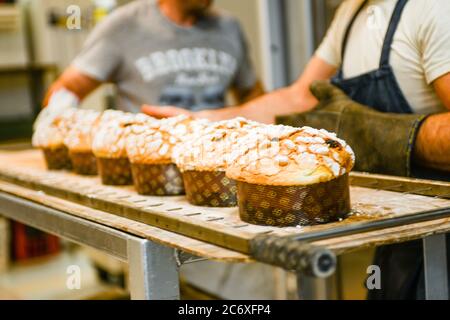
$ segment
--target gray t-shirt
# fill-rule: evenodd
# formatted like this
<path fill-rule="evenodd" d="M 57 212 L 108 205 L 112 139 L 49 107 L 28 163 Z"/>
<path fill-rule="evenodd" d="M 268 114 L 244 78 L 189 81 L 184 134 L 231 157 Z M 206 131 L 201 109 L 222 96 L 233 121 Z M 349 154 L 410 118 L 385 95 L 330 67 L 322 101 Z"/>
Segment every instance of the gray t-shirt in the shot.
<path fill-rule="evenodd" d="M 119 108 L 126 111 L 138 112 L 142 104 L 173 105 L 188 108 L 192 110 L 209 109 L 223 107 L 227 90 L 232 87 L 244 90 L 252 88 L 257 80 L 249 58 L 245 38 L 237 20 L 223 13 L 212 12 L 189 28 L 180 27 L 172 22 L 161 13 L 155 0 L 137 0 L 114 11 L 92 31 L 82 50 L 73 63 L 78 70 L 100 81 L 110 81 L 117 85 L 119 97 Z"/>

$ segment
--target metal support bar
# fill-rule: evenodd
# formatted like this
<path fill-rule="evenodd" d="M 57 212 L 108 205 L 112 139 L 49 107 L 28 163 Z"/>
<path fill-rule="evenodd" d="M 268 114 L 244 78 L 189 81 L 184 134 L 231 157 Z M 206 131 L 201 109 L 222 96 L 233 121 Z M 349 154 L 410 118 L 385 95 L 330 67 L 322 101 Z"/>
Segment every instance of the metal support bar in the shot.
<path fill-rule="evenodd" d="M 178 268 L 174 253 L 174 249 L 146 240 L 140 240 L 138 241 L 132 240 L 128 242 L 129 264 L 129 271 L 130 275 L 129 282 L 131 297 L 133 299 L 168 300 L 172 300 L 179 299 L 179 283 Z"/>
<path fill-rule="evenodd" d="M 108 227 L 103 225 L 68 214 L 0 191 L 0 214 L 8 218 L 77 243 L 95 248 L 129 264 L 130 288 L 130 294 L 133 299 L 175 299 L 179 298 L 178 270 L 173 249 L 158 244 Z"/>
<path fill-rule="evenodd" d="M 285 41 L 285 61 L 287 77 L 287 84 L 295 82 L 302 73 L 314 52 L 315 51 L 314 38 L 315 25 L 314 22 L 316 18 L 313 13 L 313 7 L 318 0 L 284 0 L 285 5 L 282 18 L 283 23 L 285 27 L 284 33 Z"/>
<path fill-rule="evenodd" d="M 337 293 L 336 278 L 335 274 L 326 278 L 318 278 L 313 276 L 309 276 L 305 274 L 297 274 L 297 284 L 298 298 L 301 300 L 334 300 L 338 298 Z"/>
<path fill-rule="evenodd" d="M 450 217 L 450 207 L 427 211 L 419 212 L 408 215 L 387 218 L 375 221 L 363 222 L 350 224 L 346 226 L 331 228 L 333 229 L 326 229 L 318 231 L 295 235 L 291 235 L 283 237 L 285 240 L 290 241 L 294 240 L 308 242 L 323 240 L 331 238 L 341 237 L 361 233 L 396 227 L 408 225 L 423 222 L 446 218 Z"/>
<path fill-rule="evenodd" d="M 286 45 L 284 18 L 284 1 L 276 0 L 262 0 L 259 6 L 260 10 L 259 15 L 260 19 L 260 27 L 262 31 L 261 45 L 263 57 L 265 87 L 270 91 L 287 85 Z"/>
<path fill-rule="evenodd" d="M 69 240 L 76 243 L 86 245 L 102 251 L 122 261 L 127 262 L 127 242 L 129 238 L 139 239 L 129 234 L 65 213 L 6 193 L 0 192 L 0 214 L 5 217 L 20 222 L 24 224 Z"/>
<path fill-rule="evenodd" d="M 191 254 L 180 250 L 178 249 L 174 249 L 174 254 L 177 265 L 179 268 L 181 265 L 199 262 L 209 260 L 206 258 L 202 258 Z"/>
<path fill-rule="evenodd" d="M 427 237 L 423 239 L 424 263 L 425 285 L 425 294 L 427 300 L 449 300 L 448 274 L 446 240 L 446 234 L 438 234 Z"/>
<path fill-rule="evenodd" d="M 270 235 L 261 235 L 254 238 L 250 241 L 250 248 L 251 256 L 256 260 L 265 263 L 281 267 L 287 270 L 293 270 L 299 273 L 321 278 L 326 278 L 334 273 L 336 266 L 336 255 L 328 249 L 299 241 L 292 240 L 287 237 L 274 236 Z"/>

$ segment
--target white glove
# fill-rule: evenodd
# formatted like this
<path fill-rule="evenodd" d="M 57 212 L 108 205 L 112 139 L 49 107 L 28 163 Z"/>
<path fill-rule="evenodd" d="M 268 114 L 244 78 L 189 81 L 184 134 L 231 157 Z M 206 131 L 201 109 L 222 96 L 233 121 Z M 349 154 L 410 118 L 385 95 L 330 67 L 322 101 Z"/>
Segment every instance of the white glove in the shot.
<path fill-rule="evenodd" d="M 54 118 L 67 110 L 71 108 L 76 108 L 80 102 L 78 97 L 73 93 L 65 88 L 61 88 L 52 94 L 46 107 L 40 112 L 35 121 L 33 125 L 33 130 L 37 130 L 36 129 L 40 123 L 51 122 Z"/>

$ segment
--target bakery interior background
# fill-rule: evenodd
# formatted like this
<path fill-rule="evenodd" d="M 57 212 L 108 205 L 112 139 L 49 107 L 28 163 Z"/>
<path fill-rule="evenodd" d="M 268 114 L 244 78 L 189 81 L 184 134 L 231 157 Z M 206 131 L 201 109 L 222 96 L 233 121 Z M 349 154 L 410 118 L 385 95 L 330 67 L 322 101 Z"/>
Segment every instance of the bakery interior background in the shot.
<path fill-rule="evenodd" d="M 40 110 L 47 89 L 70 64 L 80 51 L 93 28 L 116 9 L 134 0 L 0 0 L 0 150 L 19 150 L 31 147 L 32 125 Z M 99 251 L 42 234 L 37 231 L 12 222 L 0 216 L 0 299 L 128 299 L 127 284 L 127 265 Z M 251 61 L 258 79 L 262 81 L 265 90 L 269 91 L 286 86 L 296 80 L 320 43 L 341 0 L 214 0 L 214 7 L 227 11 L 237 18 L 245 34 Z M 232 288 L 224 281 L 212 289 L 206 285 L 205 291 L 182 278 L 182 297 L 196 299 L 211 298 L 206 292 L 215 290 L 224 294 L 218 298 L 232 298 L 238 296 L 242 298 L 292 298 L 296 296 L 295 279 L 289 272 L 266 270 L 261 271 L 279 282 L 266 291 L 260 291 L 260 287 L 245 286 Z M 340 293 L 342 299 L 365 299 L 366 291 L 362 285 L 367 275 L 364 267 L 372 261 L 374 249 L 366 249 L 340 256 L 340 283 L 346 282 L 346 289 Z M 114 109 L 118 106 L 117 91 L 113 83 L 106 83 L 101 85 L 81 103 L 80 108 L 101 110 Z M 67 265 L 78 265 L 83 275 L 83 290 L 67 290 L 59 285 L 67 278 Z M 20 255 L 20 238 L 37 236 L 46 243 L 45 248 L 34 256 Z M 234 97 L 226 96 L 226 104 L 232 105 Z M 193 277 L 193 282 L 202 283 L 202 279 Z M 208 79 L 196 79 L 200 81 L 211 81 Z M 243 271 L 247 266 L 239 266 Z M 181 79 L 187 82 L 192 79 Z"/>
<path fill-rule="evenodd" d="M 70 63 L 80 50 L 92 28 L 114 9 L 132 1 L 128 0 L 0 0 L 0 146 L 2 150 L 24 148 L 28 147 L 34 119 L 40 109 L 46 89 Z M 283 86 L 295 80 L 322 37 L 340 1 L 332 0 L 323 0 L 306 1 L 291 0 L 283 1 L 283 6 L 274 14 L 274 7 L 271 1 L 251 0 L 242 1 L 230 0 L 216 0 L 214 5 L 218 8 L 226 10 L 239 19 L 248 40 L 250 55 L 258 76 L 262 79 L 265 88 L 272 89 Z M 12 297 L 23 298 L 62 298 L 67 293 L 58 291 L 57 286 L 50 286 L 41 292 L 32 288 L 39 287 L 38 282 L 31 287 L 22 283 L 23 279 L 30 275 L 43 283 L 49 280 L 48 268 L 55 270 L 71 257 L 81 263 L 88 276 L 86 282 L 95 287 L 102 283 L 121 284 L 124 265 L 91 249 L 85 248 L 74 256 L 63 253 L 61 257 L 52 260 L 33 263 L 28 269 L 19 267 L 12 271 L 11 264 L 16 264 L 12 259 L 11 248 L 9 248 L 11 232 L 5 232 L 11 227 L 4 218 L 0 218 L 0 289 L 0 299 Z M 84 100 L 81 107 L 101 110 L 112 107 L 116 104 L 114 84 L 103 84 Z M 68 29 L 67 18 L 78 10 L 81 14 L 81 28 L 75 25 Z M 92 265 L 102 270 L 102 275 L 99 280 Z M 349 291 L 350 296 L 354 293 L 358 298 L 358 291 Z M 363 289 L 359 289 L 361 298 L 363 298 Z"/>

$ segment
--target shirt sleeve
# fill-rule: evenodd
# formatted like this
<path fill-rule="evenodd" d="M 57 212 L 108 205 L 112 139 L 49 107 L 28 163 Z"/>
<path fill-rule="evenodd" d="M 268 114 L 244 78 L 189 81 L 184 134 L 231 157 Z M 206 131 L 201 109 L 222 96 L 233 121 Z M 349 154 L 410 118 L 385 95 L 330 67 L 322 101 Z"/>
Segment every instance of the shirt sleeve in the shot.
<path fill-rule="evenodd" d="M 239 90 L 246 90 L 250 89 L 254 87 L 257 81 L 257 77 L 250 57 L 248 45 L 246 38 L 242 29 L 236 20 L 237 32 L 239 37 L 239 41 L 242 49 L 242 53 L 240 61 L 238 61 L 237 72 L 233 82 L 233 87 Z"/>
<path fill-rule="evenodd" d="M 423 67 L 427 84 L 431 84 L 436 79 L 450 72 L 450 1 L 446 0 L 437 0 L 430 3 L 427 1 L 426 8 L 423 8 L 429 13 L 420 15 L 425 21 L 421 25 L 418 32 L 418 45 L 422 55 Z"/>
<path fill-rule="evenodd" d="M 123 31 L 124 22 L 122 18 L 121 9 L 117 9 L 101 22 L 95 26 L 85 42 L 81 51 L 76 57 L 72 63 L 73 66 L 83 73 L 100 81 L 107 81 L 111 80 L 113 73 L 120 65 L 122 57 L 120 51 L 120 35 Z"/>
<path fill-rule="evenodd" d="M 342 60 L 342 44 L 345 32 L 352 17 L 360 2 L 353 0 L 346 0 L 337 9 L 330 26 L 327 31 L 325 36 L 315 53 L 315 55 L 321 58 L 331 65 L 337 67 L 341 66 Z"/>

